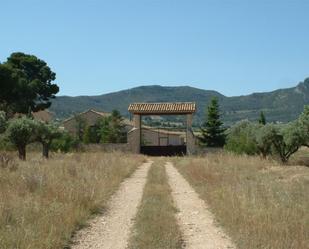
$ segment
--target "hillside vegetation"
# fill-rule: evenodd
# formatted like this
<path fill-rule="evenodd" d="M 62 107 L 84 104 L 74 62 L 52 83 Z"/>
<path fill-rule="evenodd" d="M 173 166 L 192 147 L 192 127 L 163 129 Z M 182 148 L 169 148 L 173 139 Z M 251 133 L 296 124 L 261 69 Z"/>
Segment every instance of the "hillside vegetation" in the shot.
<path fill-rule="evenodd" d="M 115 109 L 119 110 L 123 115 L 128 116 L 127 108 L 130 103 L 135 102 L 152 102 L 195 101 L 197 104 L 197 113 L 194 121 L 199 122 L 203 120 L 205 108 L 209 103 L 212 97 L 217 96 L 223 113 L 223 120 L 227 126 L 242 119 L 257 120 L 262 109 L 266 116 L 268 121 L 279 121 L 286 122 L 295 119 L 302 112 L 304 104 L 309 104 L 309 78 L 303 82 L 299 83 L 296 87 L 281 89 L 271 92 L 259 93 L 255 93 L 245 96 L 227 97 L 215 91 L 203 90 L 187 86 L 175 87 L 151 86 L 143 86 L 113 93 L 105 94 L 97 96 L 82 96 L 76 97 L 62 96 L 58 97 L 54 100 L 50 110 L 56 114 L 58 118 L 63 118 L 72 115 L 72 113 L 79 112 L 92 108 L 103 111 L 111 111 Z"/>

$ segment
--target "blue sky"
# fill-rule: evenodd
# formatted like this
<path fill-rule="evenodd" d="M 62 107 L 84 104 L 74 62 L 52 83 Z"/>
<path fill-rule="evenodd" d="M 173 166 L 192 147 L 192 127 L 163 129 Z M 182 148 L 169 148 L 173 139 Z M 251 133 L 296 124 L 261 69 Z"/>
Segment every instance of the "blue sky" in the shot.
<path fill-rule="evenodd" d="M 309 76 L 309 1 L 305 0 L 186 0 L 125 0 L 121 1 L 67 0 L 0 0 L 0 61 L 4 62 L 11 52 L 18 51 L 33 54 L 46 61 L 57 75 L 57 84 L 61 87 L 60 95 L 97 95 L 143 85 L 151 85 L 156 84 L 173 86 L 188 85 L 204 89 L 216 90 L 228 96 L 247 94 L 254 92 L 267 91 L 293 86 Z"/>

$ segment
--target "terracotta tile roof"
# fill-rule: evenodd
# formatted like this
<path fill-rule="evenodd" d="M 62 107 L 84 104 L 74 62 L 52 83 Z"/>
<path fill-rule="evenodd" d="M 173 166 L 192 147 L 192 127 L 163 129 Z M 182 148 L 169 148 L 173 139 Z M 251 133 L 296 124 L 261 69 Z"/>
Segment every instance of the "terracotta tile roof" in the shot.
<path fill-rule="evenodd" d="M 173 103 L 134 103 L 129 105 L 128 110 L 129 112 L 139 114 L 185 114 L 194 113 L 196 110 L 196 104 L 193 102 L 175 102 Z"/>

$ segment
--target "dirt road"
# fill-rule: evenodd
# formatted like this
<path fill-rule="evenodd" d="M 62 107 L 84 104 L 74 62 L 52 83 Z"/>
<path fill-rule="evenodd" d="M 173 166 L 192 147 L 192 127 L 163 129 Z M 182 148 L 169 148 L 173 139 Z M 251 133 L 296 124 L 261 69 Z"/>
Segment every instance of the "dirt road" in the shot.
<path fill-rule="evenodd" d="M 183 177 L 169 161 L 166 165 L 166 169 L 172 191 L 173 198 L 179 211 L 177 218 L 185 240 L 185 248 L 192 249 L 217 249 L 236 248 L 231 241 L 224 233 L 214 222 L 213 216 L 203 200 L 201 200 L 195 191 Z"/>
<path fill-rule="evenodd" d="M 72 249 L 126 249 L 131 226 L 132 226 L 132 220 L 136 215 L 138 206 L 141 200 L 144 186 L 146 182 L 147 173 L 152 163 L 153 162 L 147 162 L 142 165 L 132 176 L 124 181 L 117 192 L 112 196 L 108 210 L 104 215 L 98 217 L 91 221 L 89 227 L 78 232 L 73 241 Z"/>

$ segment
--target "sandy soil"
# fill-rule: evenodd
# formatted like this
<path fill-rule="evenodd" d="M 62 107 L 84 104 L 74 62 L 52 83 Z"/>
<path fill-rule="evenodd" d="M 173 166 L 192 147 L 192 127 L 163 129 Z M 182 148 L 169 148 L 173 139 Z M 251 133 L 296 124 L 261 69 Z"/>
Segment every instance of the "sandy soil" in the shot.
<path fill-rule="evenodd" d="M 153 162 L 148 162 L 142 165 L 132 176 L 124 181 L 117 192 L 112 196 L 108 210 L 104 215 L 97 217 L 89 223 L 89 227 L 79 231 L 76 235 L 73 241 L 72 249 L 126 249 L 128 238 L 130 234 L 130 229 L 132 225 L 132 220 L 136 215 L 138 206 L 141 200 L 144 186 L 147 178 L 147 173 L 152 163 Z"/>
<path fill-rule="evenodd" d="M 173 198 L 179 211 L 177 217 L 179 224 L 184 236 L 185 248 L 192 249 L 215 249 L 236 248 L 231 241 L 229 237 L 225 235 L 223 231 L 214 223 L 214 218 L 204 201 L 200 199 L 198 195 L 189 184 L 169 161 L 166 165 L 166 171 L 168 175 L 169 181 L 172 191 Z"/>

